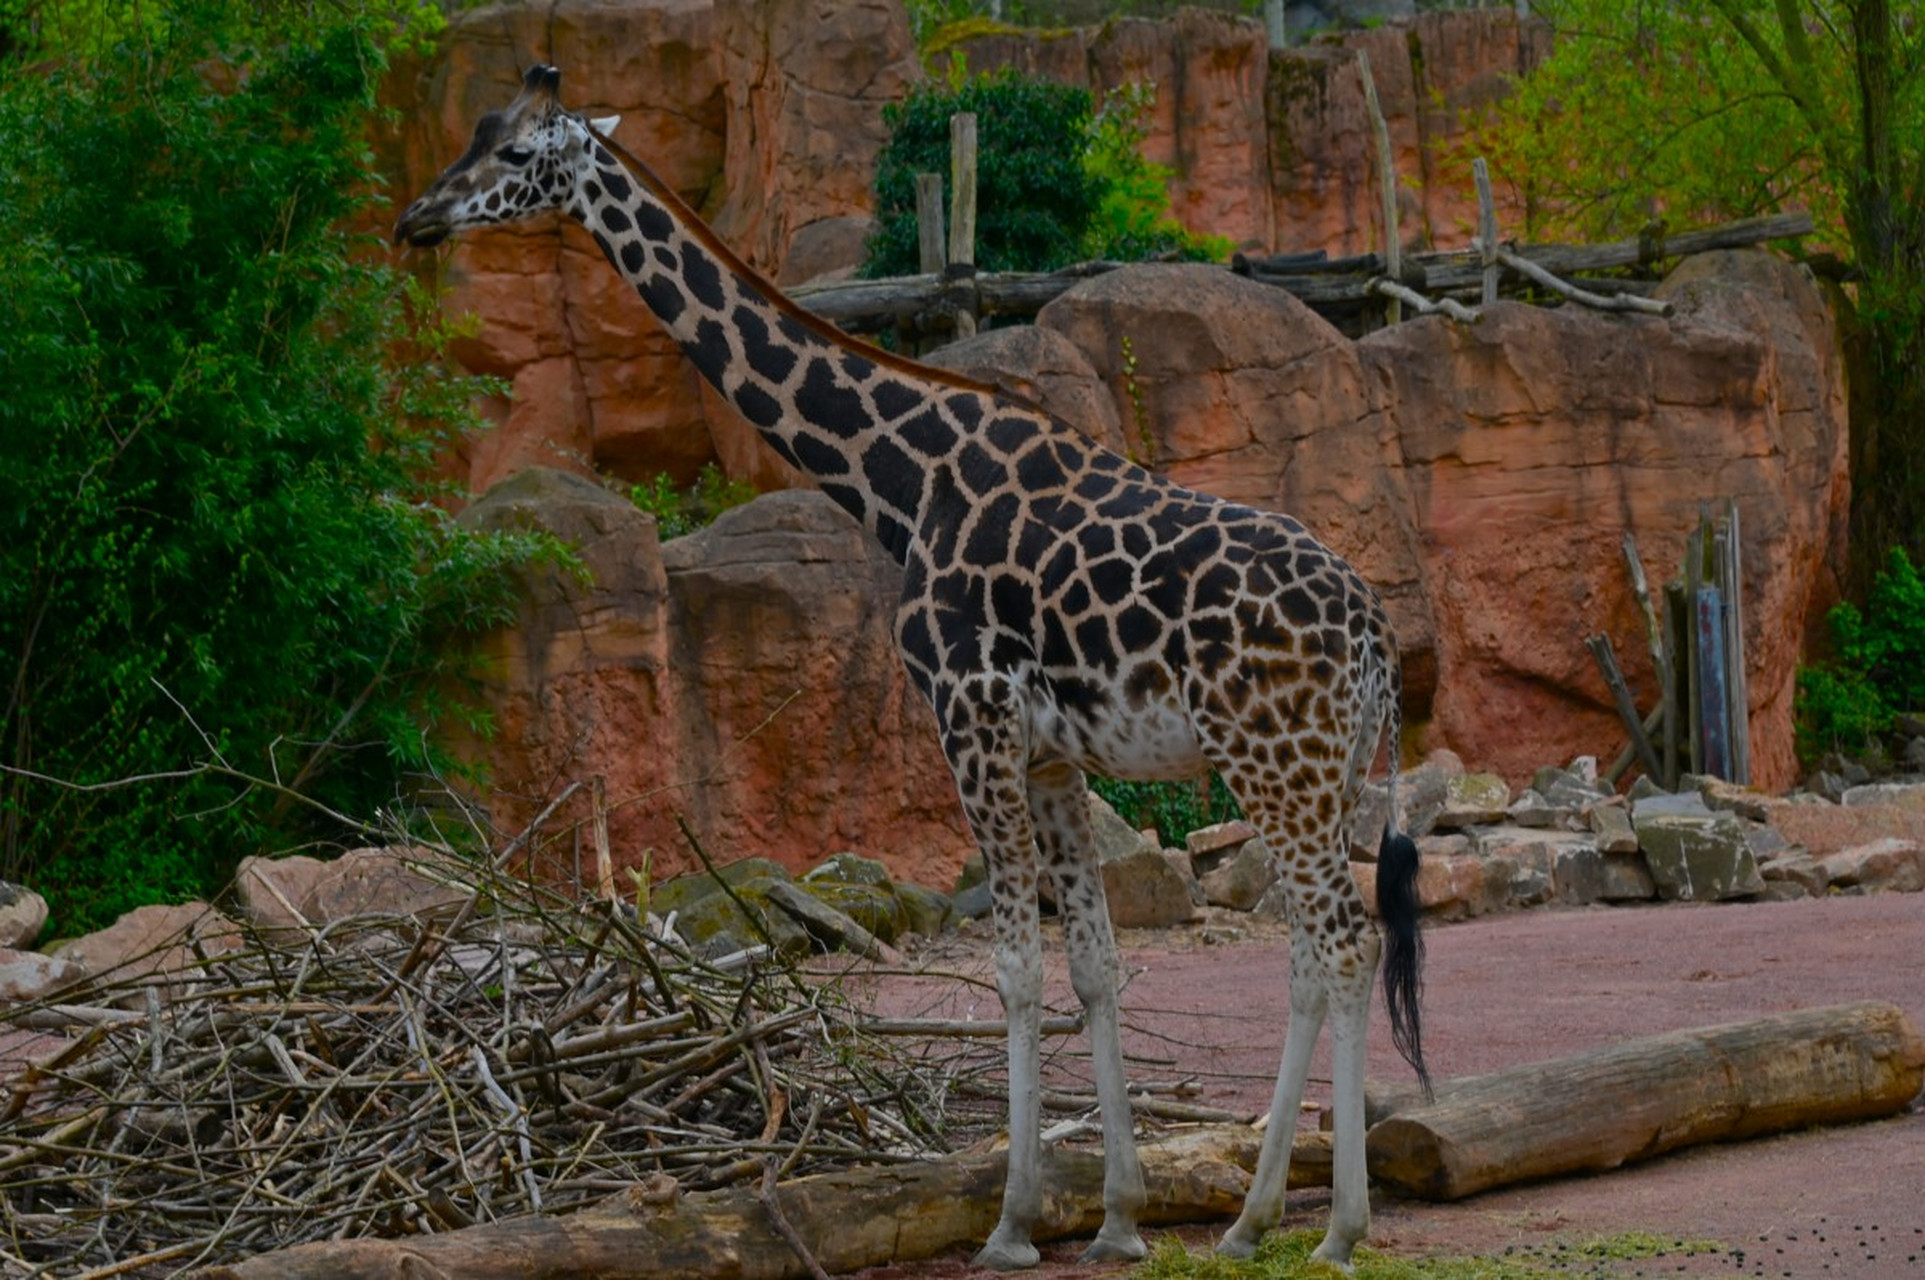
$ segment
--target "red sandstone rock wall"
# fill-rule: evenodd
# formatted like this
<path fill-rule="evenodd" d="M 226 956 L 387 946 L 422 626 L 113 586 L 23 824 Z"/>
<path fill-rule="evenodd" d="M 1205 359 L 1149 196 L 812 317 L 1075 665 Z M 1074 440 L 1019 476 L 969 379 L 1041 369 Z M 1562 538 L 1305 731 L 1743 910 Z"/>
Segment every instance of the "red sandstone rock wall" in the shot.
<path fill-rule="evenodd" d="M 378 141 L 399 205 L 463 150 L 477 116 L 511 98 L 525 64 L 543 58 L 563 68 L 565 101 L 596 114 L 621 114 L 617 139 L 657 169 L 753 263 L 789 284 L 856 263 L 869 225 L 874 160 L 885 138 L 880 110 L 920 77 L 903 9 L 895 0 L 560 0 L 550 5 L 503 4 L 456 14 L 434 58 L 398 65 L 385 93 L 401 123 Z M 1102 91 L 1129 81 L 1151 79 L 1158 87 L 1145 153 L 1173 169 L 1172 206 L 1190 227 L 1265 249 L 1361 252 L 1382 242 L 1356 54 L 1367 50 L 1404 174 L 1405 240 L 1463 245 L 1472 219 L 1471 183 L 1444 160 L 1470 113 L 1502 94 L 1505 77 L 1539 58 L 1545 30 L 1491 9 L 1440 14 L 1271 55 L 1254 21 L 1188 9 L 1166 22 L 1123 20 L 1079 31 L 982 36 L 956 47 L 975 71 L 1011 64 Z M 641 481 L 662 470 L 685 480 L 709 460 L 765 489 L 797 479 L 705 388 L 579 230 L 560 218 L 461 240 L 420 263 L 448 287 L 447 310 L 479 316 L 482 330 L 456 349 L 465 366 L 504 378 L 512 394 L 487 410 L 499 426 L 453 460 L 475 492 L 532 463 Z"/>
<path fill-rule="evenodd" d="M 1667 287 L 1681 311 L 1669 321 L 1501 305 L 1470 329 L 1433 318 L 1350 342 L 1288 296 L 1207 268 L 1148 268 L 1093 280 L 1050 307 L 1038 328 L 992 332 L 941 352 L 939 361 L 1006 384 L 1185 483 L 1302 517 L 1382 589 L 1403 637 L 1408 685 L 1436 743 L 1511 775 L 1576 753 L 1609 754 L 1623 740 L 1580 640 L 1601 627 L 1648 688 L 1616 540 L 1636 531 L 1654 580 L 1669 576 L 1700 503 L 1736 496 L 1744 519 L 1756 771 L 1767 785 L 1790 778 L 1790 699 L 1802 622 L 1834 596 L 1847 492 L 1842 376 L 1823 299 L 1798 271 L 1760 255 L 1723 255 L 1687 264 Z M 786 498 L 720 533 L 659 548 L 648 521 L 591 483 L 521 478 L 485 517 L 553 519 L 585 544 L 595 586 L 538 581 L 523 626 L 495 638 L 490 696 L 504 727 L 494 747 L 496 821 L 512 830 L 566 779 L 607 777 L 620 858 L 686 866 L 677 812 L 719 856 L 760 852 L 800 866 L 843 844 L 887 858 L 900 874 L 941 882 L 970 845 L 932 732 L 888 648 L 889 574 L 878 553 L 818 499 Z M 618 134 L 769 270 L 846 255 L 880 138 L 879 104 L 914 76 L 899 11 L 879 0 L 562 0 L 463 13 L 440 57 L 399 71 L 389 89 L 406 125 L 384 144 L 402 201 L 461 149 L 477 115 L 509 99 L 528 60 L 556 60 L 571 104 L 624 116 Z M 1533 29 L 1488 11 L 1447 15 L 1267 59 L 1249 24 L 1210 14 L 969 48 L 973 67 L 1014 60 L 1101 87 L 1147 72 L 1163 84 L 1152 154 L 1178 168 L 1177 206 L 1197 226 L 1288 248 L 1364 249 L 1375 242 L 1354 48 L 1367 48 L 1409 172 L 1426 176 L 1407 201 L 1440 243 L 1460 243 L 1469 185 L 1437 176 L 1435 144 L 1535 51 Z M 468 236 L 437 260 L 455 309 L 480 317 L 463 358 L 513 382 L 500 429 L 460 459 L 477 490 L 534 464 L 628 476 L 690 472 L 712 457 L 772 488 L 793 479 L 696 377 L 578 229 L 557 222 Z M 1289 122 L 1255 144 L 1247 130 L 1267 116 Z M 1126 381 L 1121 340 L 1137 358 Z"/>

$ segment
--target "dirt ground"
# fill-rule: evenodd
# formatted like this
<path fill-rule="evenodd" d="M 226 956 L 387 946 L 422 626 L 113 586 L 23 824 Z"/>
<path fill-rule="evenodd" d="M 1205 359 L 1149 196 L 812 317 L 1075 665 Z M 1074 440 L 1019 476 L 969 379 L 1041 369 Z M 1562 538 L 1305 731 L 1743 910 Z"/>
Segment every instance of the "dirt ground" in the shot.
<path fill-rule="evenodd" d="M 1685 905 L 1533 911 L 1430 928 L 1424 1007 L 1427 1057 L 1440 1079 L 1529 1063 L 1654 1033 L 1860 999 L 1892 1001 L 1925 1027 L 1925 896 L 1892 894 L 1742 905 Z M 1897 1119 L 1694 1149 L 1604 1175 L 1570 1178 L 1492 1192 L 1452 1205 L 1431 1205 L 1374 1193 L 1371 1246 L 1399 1255 L 1487 1255 L 1632 1231 L 1723 1242 L 1725 1253 L 1620 1264 L 1611 1274 L 1854 1277 L 1925 1276 L 1925 1110 L 1918 1104 Z M 1123 996 L 1132 1080 L 1192 1083 L 1186 1100 L 1256 1114 L 1267 1104 L 1287 1013 L 1288 948 L 1277 929 L 1239 917 L 1217 916 L 1187 930 L 1129 932 L 1119 940 L 1128 977 Z M 913 960 L 980 979 L 979 984 L 901 982 L 876 994 L 881 1008 L 924 1016 L 998 1018 L 985 934 L 946 937 Z M 1120 1276 L 1127 1268 L 1075 1266 L 1078 1242 L 1047 1247 L 1039 1278 L 1059 1280 Z M 1379 1006 L 1372 1014 L 1371 1079 L 1407 1082 Z M 865 1271 L 864 1280 L 936 1280 L 968 1271 L 961 1257 Z M 1286 1229 L 1322 1228 L 1328 1192 L 1292 1192 Z M 1060 949 L 1049 957 L 1053 1005 L 1071 1009 Z M 1327 1097 L 1327 1042 L 1312 1075 L 1311 1097 Z M 1083 1065 L 1072 1048 L 1059 1050 L 1053 1069 L 1074 1078 Z M 1192 1244 L 1205 1245 L 1224 1224 L 1182 1231 Z"/>

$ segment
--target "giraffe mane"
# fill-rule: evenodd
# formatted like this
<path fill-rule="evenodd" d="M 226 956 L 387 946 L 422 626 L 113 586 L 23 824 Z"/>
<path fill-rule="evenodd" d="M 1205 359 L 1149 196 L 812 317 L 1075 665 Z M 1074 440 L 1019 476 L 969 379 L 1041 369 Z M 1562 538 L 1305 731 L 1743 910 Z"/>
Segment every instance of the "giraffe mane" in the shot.
<path fill-rule="evenodd" d="M 648 164 L 596 128 L 586 116 L 576 116 L 595 140 L 607 147 L 647 190 L 671 209 L 687 231 L 727 268 L 752 284 L 779 313 L 841 349 L 854 350 L 877 365 L 926 381 L 986 396 L 996 402 L 1055 419 L 1055 415 L 1026 396 L 954 372 L 916 361 L 876 346 L 856 345 L 842 329 L 800 306 L 731 247 Z"/>

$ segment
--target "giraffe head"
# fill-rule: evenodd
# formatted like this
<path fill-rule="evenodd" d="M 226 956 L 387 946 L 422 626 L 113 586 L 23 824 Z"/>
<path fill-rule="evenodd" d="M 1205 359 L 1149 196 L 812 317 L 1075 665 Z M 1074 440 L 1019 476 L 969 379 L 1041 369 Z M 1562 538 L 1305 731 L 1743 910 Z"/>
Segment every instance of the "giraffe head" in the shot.
<path fill-rule="evenodd" d="M 468 227 L 514 222 L 545 210 L 564 207 L 573 193 L 577 162 L 585 153 L 595 132 L 610 133 L 620 118 L 612 116 L 588 121 L 562 107 L 557 95 L 561 72 L 555 68 L 537 64 L 526 71 L 521 92 L 506 108 L 482 116 L 469 146 L 400 217 L 393 232 L 394 242 L 427 248 Z"/>

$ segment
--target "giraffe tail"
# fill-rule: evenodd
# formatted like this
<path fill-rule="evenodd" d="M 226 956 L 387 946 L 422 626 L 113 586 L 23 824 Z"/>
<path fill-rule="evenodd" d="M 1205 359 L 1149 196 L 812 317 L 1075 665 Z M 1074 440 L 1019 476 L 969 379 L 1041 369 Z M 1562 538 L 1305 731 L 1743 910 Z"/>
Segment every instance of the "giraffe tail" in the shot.
<path fill-rule="evenodd" d="M 1420 1002 L 1424 945 L 1421 929 L 1421 905 L 1416 884 L 1420 854 L 1412 837 L 1399 831 L 1396 789 L 1401 717 L 1395 680 L 1388 696 L 1387 718 L 1389 734 L 1388 816 L 1380 845 L 1376 889 L 1378 913 L 1384 932 L 1383 972 L 1384 996 L 1395 1046 L 1415 1071 L 1428 1101 L 1433 1097 L 1430 1076 L 1423 1056 Z"/>

